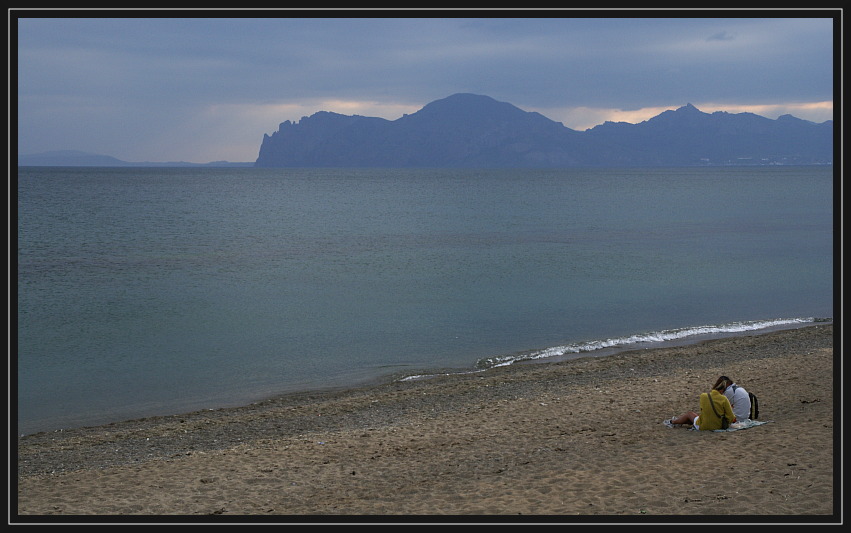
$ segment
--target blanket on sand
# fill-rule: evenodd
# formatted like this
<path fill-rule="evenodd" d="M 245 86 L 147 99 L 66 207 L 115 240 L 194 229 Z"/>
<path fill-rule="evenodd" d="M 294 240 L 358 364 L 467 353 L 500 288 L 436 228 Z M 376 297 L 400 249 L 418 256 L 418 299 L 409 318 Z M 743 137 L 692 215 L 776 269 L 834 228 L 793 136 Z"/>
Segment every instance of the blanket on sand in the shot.
<path fill-rule="evenodd" d="M 727 429 L 723 429 L 713 430 L 715 432 L 727 432 L 747 429 L 766 424 L 772 421 L 759 421 L 747 419 L 740 422 L 735 422 L 731 424 Z"/>
<path fill-rule="evenodd" d="M 748 419 L 740 422 L 735 422 L 729 426 L 729 428 L 725 429 L 711 430 L 715 432 L 729 432 L 747 429 L 765 424 L 772 421 L 760 421 Z M 692 430 L 698 431 L 692 426 L 687 426 L 684 424 L 671 424 L 670 419 L 663 422 L 666 427 L 670 428 L 683 427 L 685 426 Z"/>

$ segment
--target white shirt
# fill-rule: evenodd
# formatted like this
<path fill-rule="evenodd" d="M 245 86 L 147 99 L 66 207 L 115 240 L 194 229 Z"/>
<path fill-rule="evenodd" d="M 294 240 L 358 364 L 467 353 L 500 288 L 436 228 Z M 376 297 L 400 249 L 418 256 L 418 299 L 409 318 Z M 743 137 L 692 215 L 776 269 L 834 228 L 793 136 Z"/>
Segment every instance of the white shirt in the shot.
<path fill-rule="evenodd" d="M 732 409 L 737 421 L 749 420 L 751 404 L 749 395 L 745 389 L 739 386 L 734 383 L 727 388 L 724 393 L 730 402 Z"/>

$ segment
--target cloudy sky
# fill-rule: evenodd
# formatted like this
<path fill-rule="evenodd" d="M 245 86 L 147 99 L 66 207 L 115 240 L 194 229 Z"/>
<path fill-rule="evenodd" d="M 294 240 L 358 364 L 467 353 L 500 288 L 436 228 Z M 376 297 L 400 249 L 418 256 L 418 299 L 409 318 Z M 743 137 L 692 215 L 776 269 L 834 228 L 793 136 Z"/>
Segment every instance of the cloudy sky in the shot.
<path fill-rule="evenodd" d="M 303 18 L 299 11 L 278 11 L 274 17 L 252 18 L 252 12 L 201 12 L 196 18 L 173 18 L 162 12 L 118 14 L 121 18 L 105 18 L 97 11 L 64 12 L 61 18 L 48 18 L 52 12 L 11 12 L 10 25 L 17 25 L 17 43 L 10 42 L 11 53 L 17 52 L 18 154 L 68 149 L 110 155 L 126 161 L 255 161 L 264 133 L 272 134 L 283 120 L 297 121 L 320 110 L 396 119 L 435 100 L 460 92 L 484 94 L 582 130 L 609 120 L 637 123 L 690 102 L 703 111 L 753 112 L 771 118 L 787 113 L 816 123 L 831 119 L 834 85 L 833 12 L 757 12 L 765 18 L 739 18 L 724 11 L 711 18 L 674 18 L 670 13 L 649 11 L 628 18 L 617 12 L 602 18 L 589 18 L 586 12 L 562 11 L 559 17 L 533 18 L 534 12 L 475 11 L 476 18 L 457 18 L 443 11 L 423 19 L 402 11 L 399 18 L 384 18 L 389 13 L 365 11 L 337 19 L 334 12 L 320 12 L 321 18 Z"/>

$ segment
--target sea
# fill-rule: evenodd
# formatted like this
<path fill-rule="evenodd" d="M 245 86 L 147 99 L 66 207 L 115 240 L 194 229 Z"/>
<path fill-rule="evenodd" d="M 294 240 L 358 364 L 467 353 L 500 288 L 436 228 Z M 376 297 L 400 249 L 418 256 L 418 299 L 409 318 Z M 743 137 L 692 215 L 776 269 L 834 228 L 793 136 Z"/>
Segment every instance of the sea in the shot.
<path fill-rule="evenodd" d="M 383 381 L 423 379 L 442 373 L 479 372 L 495 366 L 613 352 L 832 321 L 834 306 L 834 178 L 831 166 L 743 166 L 735 167 L 546 169 L 286 169 L 191 167 L 19 167 L 17 185 L 17 311 L 10 348 L 10 417 L 21 434 L 103 424 L 128 419 L 242 405 L 281 394 L 360 386 Z"/>

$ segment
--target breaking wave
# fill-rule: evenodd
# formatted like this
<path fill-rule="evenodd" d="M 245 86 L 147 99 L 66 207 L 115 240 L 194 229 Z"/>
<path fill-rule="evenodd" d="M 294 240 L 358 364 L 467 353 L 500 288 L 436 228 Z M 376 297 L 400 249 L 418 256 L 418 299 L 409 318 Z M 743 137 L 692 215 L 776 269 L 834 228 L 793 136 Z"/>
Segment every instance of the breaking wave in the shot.
<path fill-rule="evenodd" d="M 478 360 L 475 367 L 475 372 L 522 362 L 562 357 L 611 350 L 630 349 L 643 344 L 656 344 L 682 341 L 699 340 L 703 337 L 717 337 L 764 330 L 789 328 L 811 323 L 832 322 L 832 318 L 801 317 L 803 318 L 783 318 L 763 320 L 739 321 L 716 325 L 708 325 L 670 329 L 599 340 L 586 341 L 551 347 L 514 354 L 489 357 Z M 403 378 L 402 381 L 427 378 L 437 374 L 410 376 Z"/>
<path fill-rule="evenodd" d="M 628 348 L 647 343 L 660 343 L 685 340 L 701 336 L 715 336 L 748 332 L 818 322 L 828 322 L 832 319 L 807 317 L 809 318 L 798 318 L 740 321 L 717 325 L 707 325 L 663 330 L 620 337 L 580 342 L 521 353 L 480 359 L 475 367 L 482 369 L 508 365 L 518 362 L 551 358 L 615 348 Z"/>

